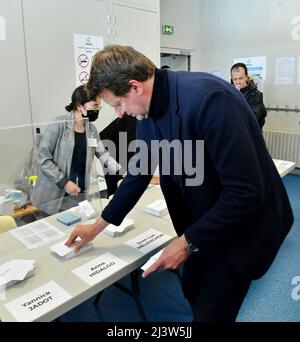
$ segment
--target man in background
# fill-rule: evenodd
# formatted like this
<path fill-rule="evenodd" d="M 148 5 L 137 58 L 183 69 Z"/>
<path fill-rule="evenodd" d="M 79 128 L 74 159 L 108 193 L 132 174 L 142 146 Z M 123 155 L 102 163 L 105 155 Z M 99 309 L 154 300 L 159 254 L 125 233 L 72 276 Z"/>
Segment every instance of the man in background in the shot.
<path fill-rule="evenodd" d="M 263 95 L 257 88 L 253 80 L 248 76 L 248 72 L 247 67 L 244 63 L 235 63 L 231 68 L 231 82 L 245 97 L 248 103 L 252 109 L 256 117 L 260 127 L 262 129 L 265 123 L 265 119 L 267 115 L 267 112 L 263 102 Z"/>

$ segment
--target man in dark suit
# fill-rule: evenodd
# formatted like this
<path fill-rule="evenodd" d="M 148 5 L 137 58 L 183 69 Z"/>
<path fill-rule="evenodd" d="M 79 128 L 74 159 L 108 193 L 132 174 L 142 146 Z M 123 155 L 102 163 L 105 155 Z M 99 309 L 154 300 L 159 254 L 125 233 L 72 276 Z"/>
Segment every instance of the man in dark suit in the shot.
<path fill-rule="evenodd" d="M 144 278 L 156 270 L 175 269 L 183 262 L 183 290 L 193 309 L 195 321 L 234 321 L 252 280 L 260 277 L 268 270 L 293 222 L 293 215 L 284 186 L 265 145 L 259 126 L 244 97 L 227 82 L 206 73 L 175 72 L 157 69 L 150 60 L 130 47 L 109 46 L 95 55 L 88 84 L 92 96 L 98 96 L 113 107 L 118 116 L 129 115 L 138 118 L 137 137 L 147 143 L 151 157 L 157 158 L 160 169 L 160 184 L 178 237 L 167 246 L 158 260 L 143 273 Z M 79 235 L 82 239 L 77 249 L 92 239 L 110 223 L 118 225 L 134 206 L 147 187 L 152 177 L 151 172 L 131 175 L 129 164 L 128 174 L 111 201 L 95 224 L 77 226 L 67 241 L 69 246 Z M 167 158 L 161 153 L 153 153 L 151 146 L 152 141 L 180 142 L 183 146 L 188 143 L 191 148 L 174 150 Z M 168 171 L 164 173 L 166 160 L 170 160 Z M 179 174 L 177 166 L 183 166 Z M 204 146 L 196 143 L 204 141 Z"/>

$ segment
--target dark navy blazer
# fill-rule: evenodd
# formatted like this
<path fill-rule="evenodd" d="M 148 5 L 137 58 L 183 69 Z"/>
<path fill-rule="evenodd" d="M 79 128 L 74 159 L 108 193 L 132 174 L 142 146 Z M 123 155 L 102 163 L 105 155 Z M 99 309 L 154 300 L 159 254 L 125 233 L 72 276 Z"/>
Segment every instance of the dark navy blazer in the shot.
<path fill-rule="evenodd" d="M 268 152 L 260 129 L 253 113 L 243 96 L 232 85 L 221 79 L 205 73 L 174 72 L 168 71 L 169 94 L 170 100 L 169 108 L 163 116 L 150 117 L 138 123 L 137 138 L 142 139 L 150 146 L 152 140 L 159 139 L 189 141 L 204 140 L 204 179 L 200 186 L 186 186 L 186 181 L 192 177 L 186 174 L 178 175 L 160 175 L 161 186 L 173 223 L 178 235 L 184 233 L 187 239 L 202 250 L 211 253 L 222 251 L 224 257 L 246 276 L 255 279 L 263 275 L 271 264 L 282 242 L 292 226 L 293 216 L 289 201 L 281 179 Z M 136 203 L 150 182 L 151 175 L 128 175 L 112 200 L 102 213 L 102 217 L 110 223 L 119 224 Z M 157 160 L 162 170 L 164 157 Z M 171 160 L 180 160 L 180 156 L 172 155 Z M 196 161 L 195 149 L 193 149 L 192 162 Z"/>

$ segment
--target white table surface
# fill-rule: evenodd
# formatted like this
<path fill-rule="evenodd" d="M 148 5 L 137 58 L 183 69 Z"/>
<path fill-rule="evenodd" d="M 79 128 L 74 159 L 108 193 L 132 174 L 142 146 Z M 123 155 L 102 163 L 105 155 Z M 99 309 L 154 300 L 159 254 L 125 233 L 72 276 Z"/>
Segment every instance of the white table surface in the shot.
<path fill-rule="evenodd" d="M 28 249 L 8 232 L 0 234 L 0 244 L 1 248 L 0 257 L 0 264 L 13 259 L 36 259 L 34 272 L 33 276 L 23 281 L 8 288 L 5 293 L 6 299 L 0 301 L 0 319 L 3 321 L 15 321 L 13 315 L 6 309 L 5 304 L 53 280 L 71 295 L 71 299 L 47 313 L 36 319 L 36 321 L 51 321 L 85 301 L 107 287 L 111 285 L 142 265 L 154 254 L 160 249 L 170 242 L 176 235 L 172 224 L 167 220 L 155 217 L 137 209 L 133 209 L 127 217 L 133 219 L 135 224 L 135 228 L 118 237 L 110 237 L 104 233 L 100 233 L 93 242 L 95 248 L 71 260 L 61 261 L 50 252 L 50 246 L 66 239 L 75 226 L 68 228 L 56 220 L 57 214 L 45 219 L 67 234 L 64 238 L 52 242 L 48 244 L 32 250 Z M 107 278 L 93 286 L 87 284 L 70 271 L 107 252 L 109 252 L 127 262 L 127 265 Z M 160 231 L 170 236 L 170 240 L 162 244 L 147 254 L 143 254 L 124 243 L 151 228 Z M 142 196 L 152 198 L 152 194 L 146 193 Z M 109 201 L 103 200 L 105 205 Z"/>

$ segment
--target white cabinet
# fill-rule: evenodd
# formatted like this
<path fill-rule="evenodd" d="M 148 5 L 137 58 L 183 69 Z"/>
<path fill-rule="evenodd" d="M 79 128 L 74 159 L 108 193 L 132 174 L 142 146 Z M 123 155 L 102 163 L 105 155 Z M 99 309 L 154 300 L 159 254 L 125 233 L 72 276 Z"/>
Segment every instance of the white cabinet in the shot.
<path fill-rule="evenodd" d="M 159 0 L 53 0 L 49 1 L 33 0 L 0 0 L 0 17 L 5 19 L 6 30 L 6 40 L 0 39 L 1 64 L 0 69 L 1 80 L 0 89 L 1 109 L 0 126 L 29 123 L 45 123 L 57 116 L 65 113 L 64 107 L 69 103 L 70 97 L 76 85 L 75 63 L 73 38 L 74 34 L 102 36 L 105 46 L 113 43 L 132 46 L 147 55 L 155 64 L 159 65 L 160 40 L 159 29 Z"/>
<path fill-rule="evenodd" d="M 32 110 L 32 122 L 46 122 L 56 116 L 64 113 L 64 107 L 69 101 L 76 84 L 73 38 L 74 33 L 99 36 L 103 37 L 104 45 L 116 43 L 124 45 L 130 45 L 144 53 L 157 64 L 159 60 L 159 10 L 154 11 L 156 0 L 145 0 L 141 2 L 134 0 L 125 1 L 105 0 L 54 0 L 48 1 L 30 0 L 23 1 L 25 36 Z M 133 7 L 136 3 L 140 3 L 137 8 Z"/>
<path fill-rule="evenodd" d="M 160 26 L 166 25 L 170 25 L 174 27 L 174 34 L 170 35 L 164 34 L 161 33 L 161 47 L 165 48 L 169 48 L 183 50 L 196 50 L 197 44 L 197 40 L 199 40 L 199 35 L 197 26 L 199 25 L 198 20 L 198 11 L 199 4 L 198 0 L 161 0 L 160 3 Z"/>
<path fill-rule="evenodd" d="M 26 67 L 26 60 L 24 42 L 24 32 L 22 24 L 22 14 L 21 1 L 0 0 L 0 15 L 2 19 L 2 38 L 0 41 L 0 56 L 1 61 L 0 66 L 0 100 L 1 106 L 0 127 L 15 125 L 28 124 L 30 121 L 30 106 Z"/>
<path fill-rule="evenodd" d="M 159 12 L 160 1 L 158 0 L 112 0 L 113 3 L 116 4 L 126 5 L 132 7 L 141 9 L 148 10 L 156 12 Z"/>
<path fill-rule="evenodd" d="M 27 0 L 23 2 L 24 10 L 24 19 L 26 47 L 28 62 L 28 71 L 32 105 L 32 116 L 33 122 L 46 122 L 57 116 L 65 113 L 64 108 L 69 102 L 72 93 L 76 85 L 73 34 L 84 34 L 88 35 L 103 36 L 104 44 L 108 44 L 107 25 L 108 2 L 104 0 L 53 0 L 49 1 L 31 0 Z"/>
<path fill-rule="evenodd" d="M 159 65 L 160 55 L 159 17 L 159 13 L 157 12 L 147 10 L 133 7 L 113 2 L 112 8 L 111 42 L 117 44 L 128 45 L 143 53 L 157 65 Z"/>

